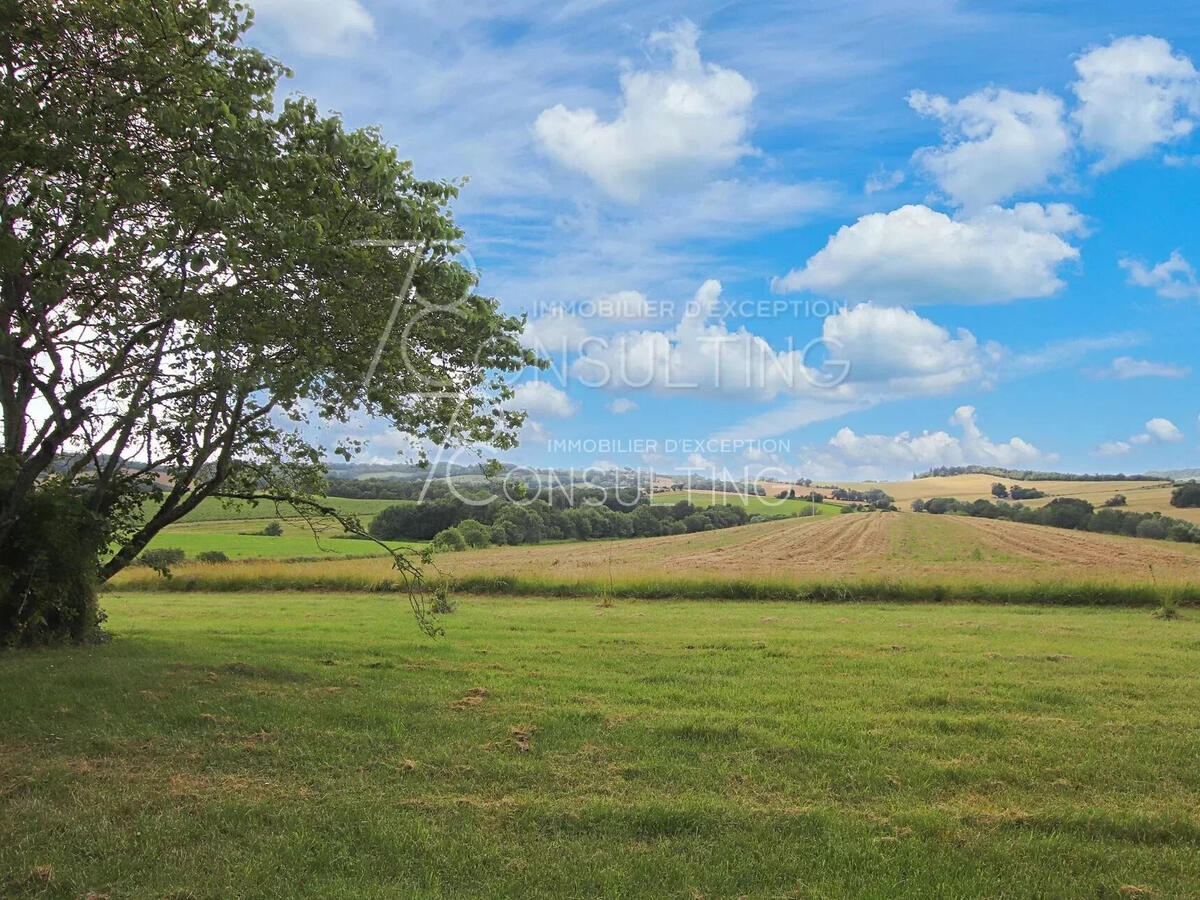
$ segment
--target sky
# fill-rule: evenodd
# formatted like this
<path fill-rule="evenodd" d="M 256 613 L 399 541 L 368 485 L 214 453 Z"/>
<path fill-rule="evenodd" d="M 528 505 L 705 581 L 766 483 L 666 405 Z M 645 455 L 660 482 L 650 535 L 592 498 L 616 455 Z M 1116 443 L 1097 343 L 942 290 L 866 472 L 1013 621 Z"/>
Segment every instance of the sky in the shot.
<path fill-rule="evenodd" d="M 1164 2 L 960 3 L 947 0 L 734 3 L 595 0 L 433 3 L 426 0 L 258 0 L 250 41 L 288 64 L 296 74 L 280 90 L 306 94 L 354 127 L 376 125 L 424 179 L 468 179 L 454 208 L 481 291 L 529 318 L 524 337 L 552 366 L 520 376 L 514 403 L 529 412 L 520 448 L 505 457 L 541 467 L 625 466 L 740 477 L 891 479 L 947 464 L 1087 472 L 1134 472 L 1200 466 L 1200 227 L 1200 6 Z M 375 462 L 412 451 L 404 437 L 362 422 Z"/>

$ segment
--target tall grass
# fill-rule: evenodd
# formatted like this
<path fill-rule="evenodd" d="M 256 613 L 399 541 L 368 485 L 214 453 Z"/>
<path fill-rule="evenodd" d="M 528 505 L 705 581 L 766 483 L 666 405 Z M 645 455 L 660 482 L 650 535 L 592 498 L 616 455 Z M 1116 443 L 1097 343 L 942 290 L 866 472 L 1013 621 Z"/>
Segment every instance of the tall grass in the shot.
<path fill-rule="evenodd" d="M 831 603 L 858 602 L 1024 604 L 1159 607 L 1165 604 L 1200 605 L 1200 586 L 1092 581 L 1067 582 L 1021 581 L 990 582 L 961 580 L 942 582 L 894 579 L 787 579 L 764 577 L 660 577 L 612 576 L 576 579 L 537 575 L 481 574 L 450 575 L 430 574 L 427 588 L 474 595 L 667 600 L 785 601 Z M 129 572 L 111 588 L 127 591 L 186 592 L 341 591 L 362 592 L 400 592 L 406 589 L 399 577 L 389 577 L 363 567 L 332 567 L 322 571 L 279 564 L 249 562 L 188 567 L 166 581 L 150 571 Z"/>

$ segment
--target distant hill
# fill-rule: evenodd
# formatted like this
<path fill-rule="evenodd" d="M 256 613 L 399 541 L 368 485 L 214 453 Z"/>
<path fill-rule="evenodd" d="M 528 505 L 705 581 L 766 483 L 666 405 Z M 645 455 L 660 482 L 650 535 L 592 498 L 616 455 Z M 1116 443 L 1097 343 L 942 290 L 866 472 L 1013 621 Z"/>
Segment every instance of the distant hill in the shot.
<path fill-rule="evenodd" d="M 913 476 L 916 479 L 938 477 L 948 477 L 967 474 L 984 474 L 1002 478 L 1023 481 L 1094 481 L 1098 482 L 1129 481 L 1157 481 L 1172 477 L 1169 473 L 1125 474 L 1082 474 L 1012 469 L 972 465 L 973 466 L 937 467 Z M 1200 474 L 1200 470 L 1179 470 L 1183 471 L 1195 471 Z"/>
<path fill-rule="evenodd" d="M 1184 468 L 1180 469 L 1156 471 L 1147 474 L 1165 479 L 1169 479 L 1177 481 L 1196 479 L 1200 479 L 1200 468 Z"/>

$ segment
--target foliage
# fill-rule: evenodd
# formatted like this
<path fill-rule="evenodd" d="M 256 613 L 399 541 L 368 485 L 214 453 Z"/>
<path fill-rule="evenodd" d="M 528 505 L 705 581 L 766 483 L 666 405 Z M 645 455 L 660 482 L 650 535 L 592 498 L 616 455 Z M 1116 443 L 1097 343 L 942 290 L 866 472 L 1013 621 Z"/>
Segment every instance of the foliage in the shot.
<path fill-rule="evenodd" d="M 1127 502 L 1126 496 L 1118 493 L 1104 502 L 1103 506 L 1109 508 L 1126 506 Z"/>
<path fill-rule="evenodd" d="M 1190 482 L 1175 487 L 1171 495 L 1170 502 L 1172 506 L 1179 508 L 1193 508 L 1200 507 L 1200 482 Z"/>
<path fill-rule="evenodd" d="M 224 552 L 217 550 L 207 550 L 199 553 L 196 558 L 199 562 L 208 563 L 221 563 L 228 562 L 229 558 Z"/>
<path fill-rule="evenodd" d="M 180 548 L 162 547 L 144 550 L 135 561 L 135 564 L 145 566 L 152 569 L 165 578 L 169 578 L 171 574 L 171 567 L 186 561 L 186 552 Z"/>
<path fill-rule="evenodd" d="M 982 499 L 967 502 L 949 498 L 933 498 L 924 504 L 925 512 L 936 514 L 956 514 L 1013 521 L 1061 528 L 1188 543 L 1200 543 L 1200 528 L 1188 522 L 1163 516 L 1158 512 L 1139 513 L 1115 508 L 1107 502 L 1100 510 L 1084 499 L 1059 496 L 1040 508 L 1031 508 L 1019 503 L 995 503 Z"/>
<path fill-rule="evenodd" d="M 458 186 L 420 180 L 373 129 L 351 131 L 301 96 L 274 106 L 285 68 L 241 41 L 250 21 L 246 6 L 229 0 L 9 1 L 3 6 L 0 95 L 0 236 L 0 402 L 4 423 L 2 456 L 11 471 L 0 494 L 0 586 L 21 592 L 41 575 L 23 568 L 43 564 L 19 551 L 44 509 L 68 495 L 81 506 L 76 521 L 96 516 L 108 522 L 80 545 L 105 556 L 83 566 L 74 548 L 52 567 L 74 567 L 75 577 L 106 580 L 132 561 L 159 531 L 210 497 L 308 502 L 323 488 L 323 467 L 302 426 L 310 415 L 341 422 L 351 415 L 373 416 L 421 442 L 512 446 L 523 415 L 500 402 L 512 397 L 503 375 L 538 361 L 518 343 L 521 321 L 501 314 L 497 301 L 474 294 L 475 276 L 455 259 L 461 236 L 448 210 Z M 133 497 L 151 502 L 144 518 L 119 515 Z M 51 474 L 67 494 L 39 499 Z M 30 605 L 6 594 L 0 602 L 30 612 Z M 347 441 L 334 449 L 349 458 L 360 446 Z M 397 566 L 413 576 L 416 563 L 397 558 Z M 419 299 L 393 308 L 390 297 Z"/>
<path fill-rule="evenodd" d="M 994 482 L 991 487 L 991 492 L 992 496 L 998 499 L 1009 499 L 1009 490 L 1002 482 Z"/>
<path fill-rule="evenodd" d="M 49 478 L 30 495 L 22 526 L 0 545 L 0 647 L 98 639 L 103 615 L 96 604 L 95 575 L 98 554 L 106 541 L 107 523 L 84 503 L 77 492 L 57 478 Z M 0 482 L 6 483 L 15 475 L 12 460 L 0 460 Z"/>
<path fill-rule="evenodd" d="M 473 519 L 466 519 L 459 523 L 457 527 L 469 547 L 478 549 L 487 547 L 491 542 L 491 533 L 488 526 Z"/>
<path fill-rule="evenodd" d="M 261 534 L 270 537 L 279 537 L 283 535 L 283 526 L 277 521 L 271 521 L 262 529 Z"/>
<path fill-rule="evenodd" d="M 433 538 L 431 545 L 434 549 L 442 551 L 461 551 L 467 549 L 467 543 L 459 529 L 455 527 L 450 527 L 440 532 Z"/>
<path fill-rule="evenodd" d="M 1042 491 L 1035 488 L 1029 488 L 1014 484 L 1008 491 L 1008 498 L 1016 501 L 1045 498 L 1046 494 Z"/>

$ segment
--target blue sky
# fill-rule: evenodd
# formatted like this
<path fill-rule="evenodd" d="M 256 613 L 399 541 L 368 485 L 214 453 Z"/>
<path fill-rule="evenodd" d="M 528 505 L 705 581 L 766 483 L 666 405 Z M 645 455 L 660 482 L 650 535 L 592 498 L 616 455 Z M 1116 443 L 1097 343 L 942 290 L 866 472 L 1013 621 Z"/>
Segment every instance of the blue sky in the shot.
<path fill-rule="evenodd" d="M 445 4 L 375 0 L 259 0 L 252 40 L 290 65 L 297 75 L 287 84 L 358 125 L 377 125 L 424 178 L 470 178 L 455 209 L 486 293 L 531 316 L 526 338 L 556 362 L 548 374 L 524 376 L 517 398 L 531 414 L 517 458 L 535 465 L 619 465 L 850 478 L 895 478 L 936 465 L 983 464 L 1082 471 L 1138 471 L 1200 465 L 1200 284 L 1195 202 L 1200 181 L 1200 8 L 1171 3 L 956 3 L 943 0 L 854 3 L 509 2 Z M 367 424 L 374 458 L 392 458 L 407 442 Z"/>

